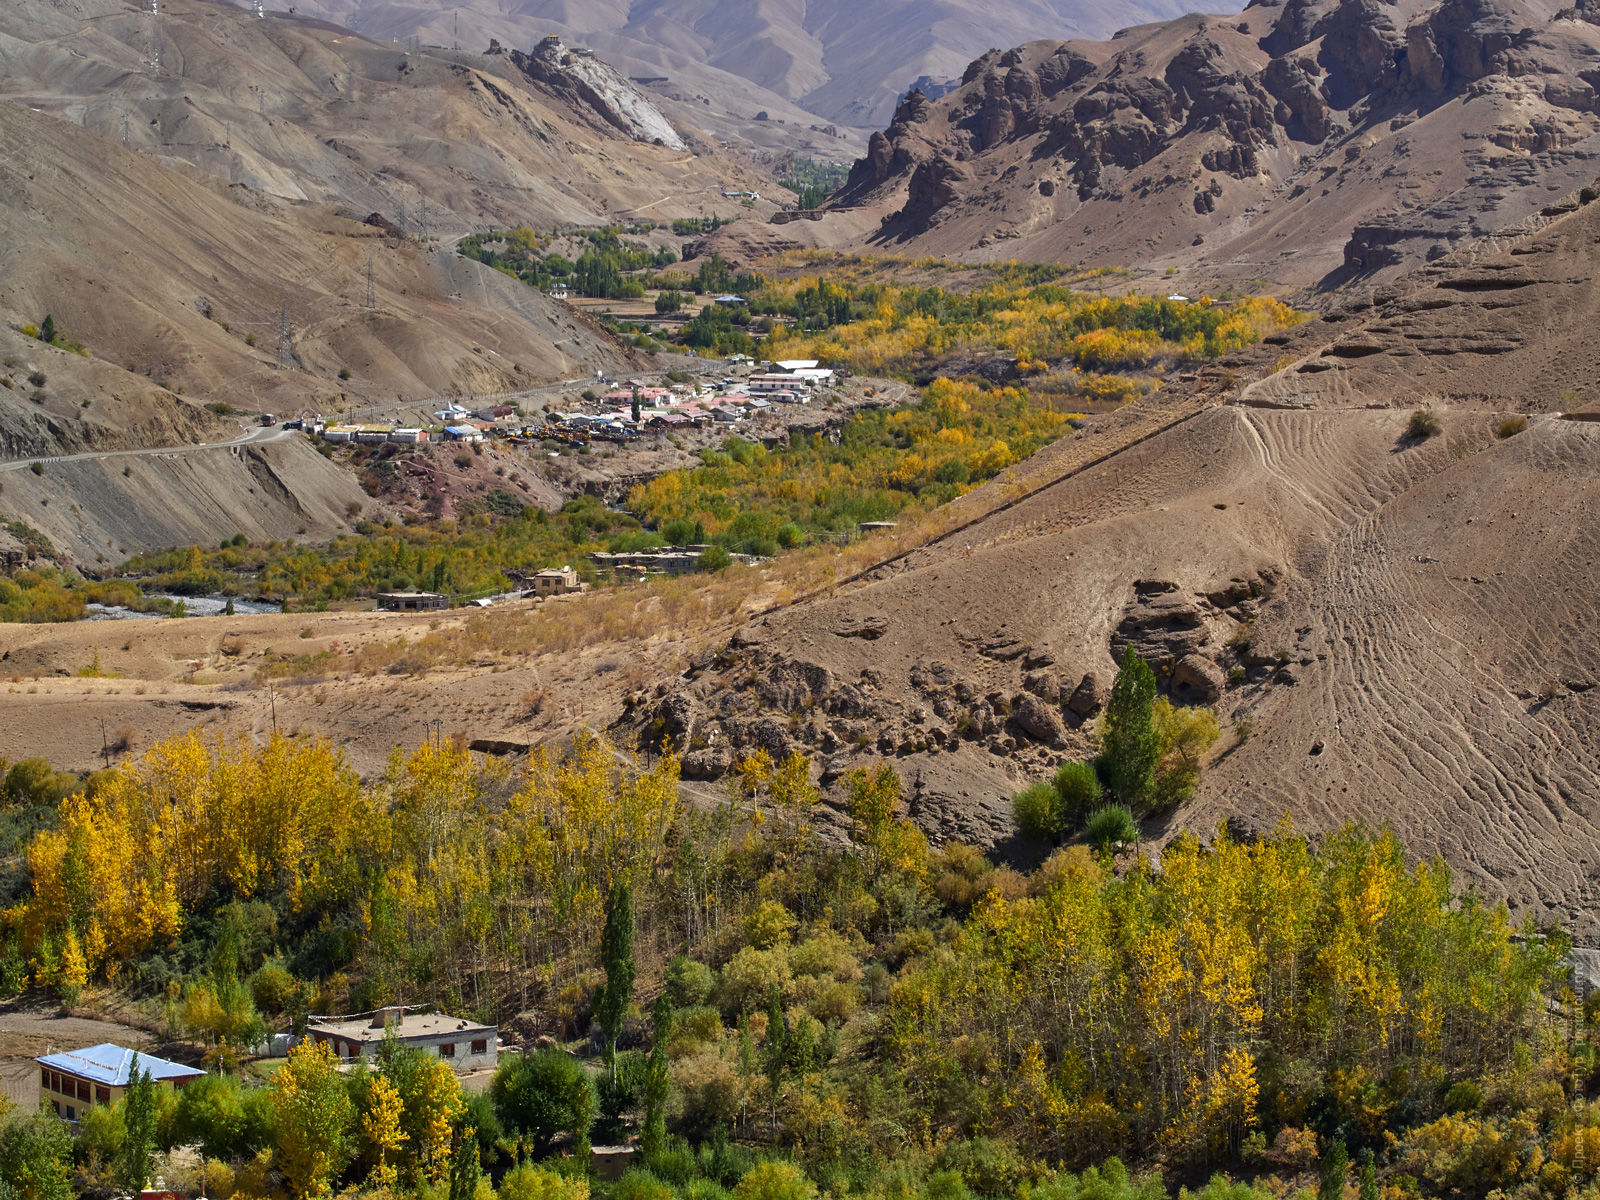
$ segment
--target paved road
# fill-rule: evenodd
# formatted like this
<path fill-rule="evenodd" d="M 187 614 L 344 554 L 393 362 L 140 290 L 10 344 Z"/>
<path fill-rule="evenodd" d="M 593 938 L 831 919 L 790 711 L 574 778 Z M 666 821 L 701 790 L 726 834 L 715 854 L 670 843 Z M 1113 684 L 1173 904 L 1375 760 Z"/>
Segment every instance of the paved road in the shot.
<path fill-rule="evenodd" d="M 31 467 L 34 463 L 53 464 L 132 457 L 176 457 L 198 452 L 229 449 L 278 441 L 294 436 L 294 432 L 275 426 L 255 427 L 228 441 L 178 446 L 90 452 L 68 455 L 11 460 L 0 462 L 0 472 L 16 471 Z"/>

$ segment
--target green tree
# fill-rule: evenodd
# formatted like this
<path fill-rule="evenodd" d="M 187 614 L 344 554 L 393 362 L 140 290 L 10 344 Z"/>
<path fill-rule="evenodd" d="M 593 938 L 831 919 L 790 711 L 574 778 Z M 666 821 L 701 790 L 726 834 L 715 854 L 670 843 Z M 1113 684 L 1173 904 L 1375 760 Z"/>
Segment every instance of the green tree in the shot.
<path fill-rule="evenodd" d="M 631 1003 L 636 971 L 633 953 L 635 922 L 630 886 L 624 876 L 613 883 L 607 898 L 606 919 L 601 939 L 600 956 L 606 979 L 597 992 L 594 1003 L 595 1015 L 607 1039 L 606 1058 L 614 1084 L 616 1073 L 616 1044 Z"/>
<path fill-rule="evenodd" d="M 1146 807 L 1152 799 L 1157 765 L 1161 754 L 1160 737 L 1154 723 L 1156 679 L 1148 664 L 1129 645 L 1124 654 L 1101 725 L 1102 768 L 1109 790 L 1117 800 L 1136 810 Z"/>
<path fill-rule="evenodd" d="M 69 1166 L 72 1150 L 72 1139 L 64 1122 L 46 1109 L 31 1115 L 12 1114 L 0 1128 L 0 1179 L 9 1184 L 18 1200 L 69 1200 L 72 1194 L 69 1182 Z"/>
<path fill-rule="evenodd" d="M 58 336 L 55 323 L 52 315 L 47 314 L 39 326 L 38 339 L 43 342 L 53 344 Z"/>
<path fill-rule="evenodd" d="M 120 1186 L 130 1192 L 141 1191 L 149 1179 L 150 1157 L 155 1147 L 158 1097 L 156 1085 L 149 1071 L 141 1071 L 136 1064 L 123 1098 L 125 1136 L 116 1165 L 116 1177 Z"/>
<path fill-rule="evenodd" d="M 467 1124 L 459 1122 L 454 1133 L 450 1163 L 448 1200 L 474 1200 L 482 1174 L 476 1129 Z"/>
<path fill-rule="evenodd" d="M 644 1080 L 645 1117 L 640 1146 L 649 1162 L 666 1150 L 666 1108 L 670 1093 L 670 1077 L 667 1053 L 675 1017 L 672 1001 L 664 993 L 653 1006 L 653 1042 Z"/>
<path fill-rule="evenodd" d="M 1319 1183 L 1318 1194 L 1319 1200 L 1341 1200 L 1350 1160 L 1343 1137 L 1335 1137 L 1325 1150 L 1319 1165 Z"/>
<path fill-rule="evenodd" d="M 1380 1194 L 1374 1157 L 1370 1148 L 1362 1151 L 1359 1181 L 1358 1200 L 1379 1200 Z"/>
<path fill-rule="evenodd" d="M 529 1139 L 536 1154 L 545 1152 L 556 1135 L 568 1130 L 586 1143 L 597 1105 L 594 1083 L 580 1062 L 566 1052 L 552 1049 L 531 1055 L 502 1058 L 490 1085 L 490 1096 L 500 1120 L 508 1128 Z"/>

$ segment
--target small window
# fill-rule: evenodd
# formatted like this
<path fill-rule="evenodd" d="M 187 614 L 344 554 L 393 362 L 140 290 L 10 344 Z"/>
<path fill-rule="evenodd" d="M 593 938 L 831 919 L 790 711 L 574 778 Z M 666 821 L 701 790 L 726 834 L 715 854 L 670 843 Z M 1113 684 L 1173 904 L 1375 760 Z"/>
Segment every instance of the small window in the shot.
<path fill-rule="evenodd" d="M 471 1053 L 476 1056 L 487 1053 L 487 1043 L 486 1039 L 479 1039 L 471 1042 Z"/>
<path fill-rule="evenodd" d="M 101 1104 L 109 1104 L 111 1101 L 111 1096 L 109 1088 L 97 1086 L 95 1089 L 95 1102 Z"/>
<path fill-rule="evenodd" d="M 77 1084 L 77 1098 L 88 1103 L 91 1097 L 90 1086 L 86 1081 L 79 1081 Z"/>
<path fill-rule="evenodd" d="M 73 1105 L 67 1105 L 65 1111 L 66 1119 L 71 1120 L 76 1119 L 76 1112 Z"/>
<path fill-rule="evenodd" d="M 52 1101 L 52 1105 L 57 1116 L 61 1116 L 62 1108 L 59 1101 Z"/>
<path fill-rule="evenodd" d="M 439 1050 L 439 1056 L 442 1058 L 453 1058 L 455 1055 L 456 1048 L 454 1043 L 445 1043 L 440 1045 Z"/>
<path fill-rule="evenodd" d="M 47 1090 L 53 1090 L 51 1082 L 52 1073 L 47 1069 L 41 1068 L 41 1088 Z"/>

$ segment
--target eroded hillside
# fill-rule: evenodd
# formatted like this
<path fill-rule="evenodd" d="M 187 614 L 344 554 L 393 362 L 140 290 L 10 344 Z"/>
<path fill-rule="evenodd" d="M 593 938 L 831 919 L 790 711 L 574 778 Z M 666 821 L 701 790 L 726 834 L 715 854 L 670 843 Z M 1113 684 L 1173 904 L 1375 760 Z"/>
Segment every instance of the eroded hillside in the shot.
<path fill-rule="evenodd" d="M 1572 203 L 1536 231 L 1434 265 L 1369 303 L 1359 302 L 1099 420 L 958 503 L 955 529 L 846 584 L 755 621 L 635 714 L 634 726 L 687 747 L 690 774 L 716 777 L 741 752 L 797 748 L 824 759 L 826 779 L 877 756 L 892 759 L 908 784 L 917 820 L 937 834 L 1011 844 L 1010 794 L 1089 747 L 1090 721 L 1128 643 L 1150 660 L 1176 701 L 1215 704 L 1227 734 L 1194 802 L 1146 829 L 1148 837 L 1233 819 L 1268 828 L 1287 815 L 1303 828 L 1325 830 L 1352 819 L 1392 823 L 1418 853 L 1441 853 L 1476 886 L 1532 912 L 1555 911 L 1589 937 L 1596 841 L 1597 645 L 1595 509 L 1600 503 L 1600 425 L 1565 415 L 1585 405 L 1595 377 L 1584 343 L 1595 317 L 1600 205 Z M 1440 432 L 1415 437 L 1409 414 L 1427 405 Z"/>

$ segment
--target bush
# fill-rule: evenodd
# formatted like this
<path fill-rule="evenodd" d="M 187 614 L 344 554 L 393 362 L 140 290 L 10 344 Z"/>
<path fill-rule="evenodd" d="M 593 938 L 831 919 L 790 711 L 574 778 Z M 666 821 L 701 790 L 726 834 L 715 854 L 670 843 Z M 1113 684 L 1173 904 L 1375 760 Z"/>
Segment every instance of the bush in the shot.
<path fill-rule="evenodd" d="M 1411 440 L 1422 441 L 1442 433 L 1442 423 L 1430 408 L 1425 407 L 1414 411 L 1410 416 L 1406 429 L 1406 437 Z"/>
<path fill-rule="evenodd" d="M 497 1191 L 498 1200 L 588 1200 L 590 1193 L 587 1178 L 570 1177 L 523 1162 L 506 1172 Z"/>
<path fill-rule="evenodd" d="M 711 572 L 724 570 L 732 564 L 732 556 L 726 548 L 719 546 L 711 546 L 698 557 L 697 564 L 697 570 L 704 572 Z"/>
<path fill-rule="evenodd" d="M 44 387 L 47 382 L 47 375 L 42 371 L 35 370 L 29 373 L 28 377 L 28 381 L 33 387 L 40 388 Z"/>
<path fill-rule="evenodd" d="M 1110 851 L 1118 845 L 1138 840 L 1139 829 L 1128 806 L 1124 804 L 1111 804 L 1095 810 L 1089 817 L 1086 826 L 1087 840 L 1096 848 Z"/>
<path fill-rule="evenodd" d="M 547 1050 L 532 1055 L 514 1056 L 501 1061 L 490 1084 L 490 1095 L 496 1112 L 504 1126 L 527 1135 L 541 1152 L 563 1131 L 572 1131 L 575 1137 L 586 1137 L 596 1109 L 595 1086 L 586 1068 L 575 1058 L 560 1050 Z"/>
<path fill-rule="evenodd" d="M 708 966 L 680 953 L 669 964 L 666 971 L 666 981 L 667 993 L 675 1006 L 681 1009 L 702 1006 L 710 996 L 714 987 L 714 975 Z"/>
<path fill-rule="evenodd" d="M 1097 773 L 1091 763 L 1073 761 L 1064 763 L 1059 767 L 1053 779 L 1053 787 L 1059 799 L 1063 821 L 1080 820 L 1099 805 L 1103 795 L 1102 787 Z"/>
<path fill-rule="evenodd" d="M 796 1164 L 778 1162 L 764 1162 L 758 1164 L 749 1171 L 733 1190 L 734 1200 L 810 1200 L 817 1195 L 816 1187 Z"/>
<path fill-rule="evenodd" d="M 1495 431 L 1497 438 L 1503 440 L 1514 436 L 1526 430 L 1528 423 L 1526 417 L 1513 417 L 1500 422 L 1497 426 Z"/>
<path fill-rule="evenodd" d="M 352 376 L 350 369 L 346 366 L 342 366 L 338 373 L 338 378 L 342 381 L 349 380 Z"/>
<path fill-rule="evenodd" d="M 1060 836 L 1065 826 L 1060 798 L 1055 788 L 1047 783 L 1040 782 L 1032 785 L 1012 798 L 1013 810 L 1018 827 L 1026 837 L 1036 840 L 1054 840 Z"/>
<path fill-rule="evenodd" d="M 43 463 L 36 461 L 30 464 L 30 470 L 37 476 L 42 476 L 44 473 Z"/>

